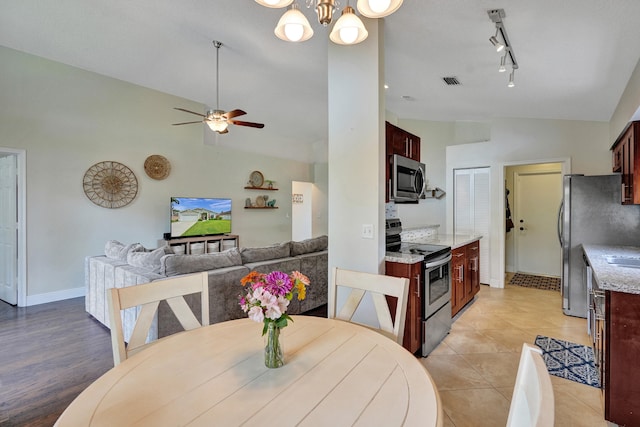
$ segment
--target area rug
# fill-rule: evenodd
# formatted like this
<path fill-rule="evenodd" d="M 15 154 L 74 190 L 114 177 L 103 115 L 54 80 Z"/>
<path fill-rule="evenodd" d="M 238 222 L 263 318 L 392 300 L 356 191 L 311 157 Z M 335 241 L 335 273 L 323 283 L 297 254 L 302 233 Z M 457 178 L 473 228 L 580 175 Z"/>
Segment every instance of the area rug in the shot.
<path fill-rule="evenodd" d="M 540 289 L 547 290 L 560 291 L 560 278 L 527 274 L 521 273 L 516 273 L 509 282 L 510 285 L 514 285 L 519 286 Z"/>
<path fill-rule="evenodd" d="M 543 350 L 543 358 L 550 374 L 556 376 L 598 388 L 600 387 L 599 374 L 594 364 L 594 356 L 593 349 L 590 347 L 566 341 L 538 335 L 535 340 L 535 344 Z"/>

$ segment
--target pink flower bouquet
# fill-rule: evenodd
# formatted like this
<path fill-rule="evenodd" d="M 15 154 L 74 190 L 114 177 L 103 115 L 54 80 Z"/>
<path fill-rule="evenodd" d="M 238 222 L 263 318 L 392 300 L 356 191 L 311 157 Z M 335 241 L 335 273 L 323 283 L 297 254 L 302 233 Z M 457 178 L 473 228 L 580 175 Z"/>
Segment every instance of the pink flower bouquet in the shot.
<path fill-rule="evenodd" d="M 291 318 L 285 313 L 295 293 L 298 300 L 303 300 L 306 295 L 306 287 L 310 285 L 308 277 L 297 271 L 293 271 L 291 276 L 279 271 L 264 274 L 253 271 L 241 279 L 242 286 L 250 285 L 245 295 L 240 295 L 240 305 L 243 311 L 248 314 L 249 318 L 255 321 L 264 323 L 263 336 L 267 331 L 269 323 L 273 322 L 277 328 L 286 327 Z"/>

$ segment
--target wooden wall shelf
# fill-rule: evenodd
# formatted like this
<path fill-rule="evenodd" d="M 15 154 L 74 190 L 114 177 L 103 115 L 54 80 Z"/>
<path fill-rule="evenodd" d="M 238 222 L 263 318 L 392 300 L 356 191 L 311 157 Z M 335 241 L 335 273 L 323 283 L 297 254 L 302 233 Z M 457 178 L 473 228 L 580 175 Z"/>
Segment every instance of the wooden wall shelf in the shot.
<path fill-rule="evenodd" d="M 277 188 L 260 187 L 246 186 L 245 185 L 244 189 L 257 190 L 273 191 L 277 191 L 279 189 Z"/>
<path fill-rule="evenodd" d="M 280 207 L 276 206 L 272 207 L 264 206 L 265 207 L 251 206 L 252 207 L 245 206 L 245 209 L 277 209 Z"/>

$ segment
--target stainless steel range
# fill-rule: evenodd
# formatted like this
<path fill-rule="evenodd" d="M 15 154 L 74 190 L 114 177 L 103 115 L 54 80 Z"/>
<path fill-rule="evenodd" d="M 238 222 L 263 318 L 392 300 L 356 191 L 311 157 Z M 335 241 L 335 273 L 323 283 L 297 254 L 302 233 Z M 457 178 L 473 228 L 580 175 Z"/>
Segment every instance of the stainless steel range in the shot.
<path fill-rule="evenodd" d="M 402 227 L 399 219 L 386 219 L 386 251 L 392 253 L 423 255 L 421 280 L 422 310 L 423 327 L 422 356 L 427 356 L 442 340 L 449 332 L 451 328 L 451 248 L 448 246 L 429 244 L 402 242 L 400 234 Z"/>

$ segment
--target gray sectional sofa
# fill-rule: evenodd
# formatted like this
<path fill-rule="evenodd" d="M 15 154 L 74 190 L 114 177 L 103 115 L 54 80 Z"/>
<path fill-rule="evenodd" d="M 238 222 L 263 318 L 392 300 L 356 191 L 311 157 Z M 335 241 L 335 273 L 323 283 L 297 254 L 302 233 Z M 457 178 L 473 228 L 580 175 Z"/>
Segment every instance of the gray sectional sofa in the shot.
<path fill-rule="evenodd" d="M 238 296 L 244 291 L 239 280 L 251 271 L 266 273 L 277 270 L 289 273 L 297 270 L 309 277 L 311 284 L 308 288 L 306 297 L 303 301 L 291 300 L 287 314 L 299 314 L 326 304 L 328 296 L 328 239 L 326 235 L 299 242 L 292 241 L 265 247 L 232 249 L 217 253 L 194 255 L 173 254 L 168 246 L 151 251 L 145 250 L 140 244 L 124 245 L 115 241 L 108 242 L 105 248 L 105 255 L 85 257 L 86 311 L 105 326 L 109 327 L 109 320 L 106 290 L 113 287 L 117 288 L 137 285 L 176 276 L 204 271 L 208 272 L 209 288 L 210 323 L 215 323 L 245 317 L 238 303 Z M 167 305 L 162 303 L 150 334 L 151 340 L 183 330 Z M 136 307 L 123 312 L 123 326 L 126 338 L 131 334 L 138 313 Z M 200 295 L 193 295 L 186 298 L 195 313 L 199 315 Z"/>

